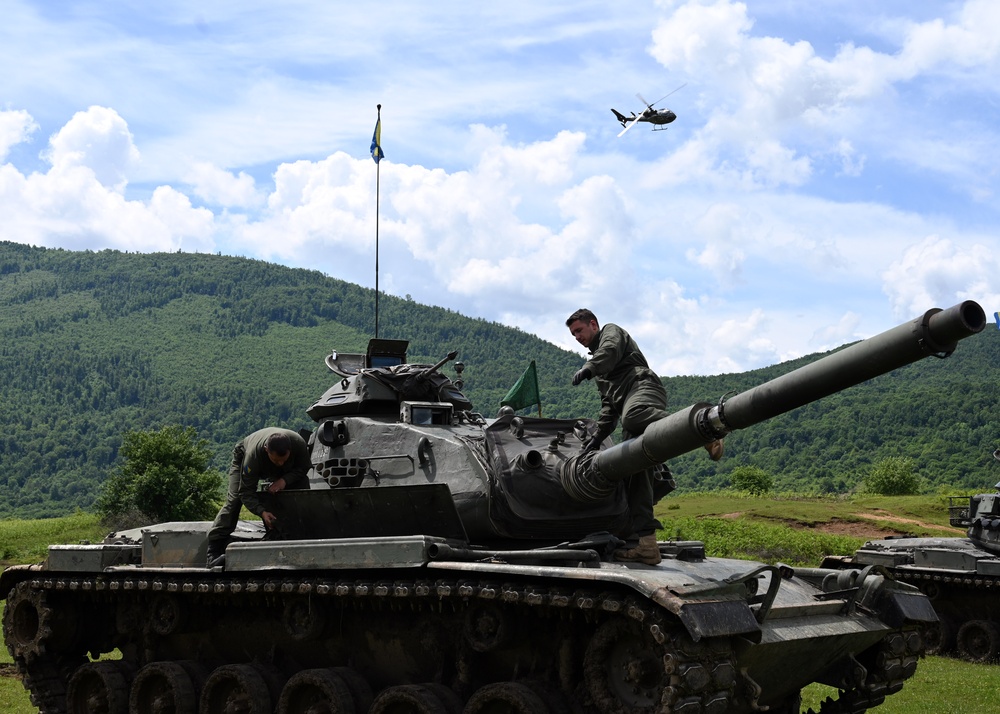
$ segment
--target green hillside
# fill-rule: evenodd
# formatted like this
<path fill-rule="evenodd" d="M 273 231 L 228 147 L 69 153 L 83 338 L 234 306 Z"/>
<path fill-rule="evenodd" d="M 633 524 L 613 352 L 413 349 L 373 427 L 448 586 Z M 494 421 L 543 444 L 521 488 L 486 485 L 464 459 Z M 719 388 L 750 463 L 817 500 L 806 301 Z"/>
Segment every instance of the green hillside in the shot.
<path fill-rule="evenodd" d="M 304 412 L 330 385 L 332 376 L 322 360 L 331 350 L 363 352 L 374 326 L 374 292 L 306 269 L 296 270 L 248 259 L 202 254 L 134 254 L 50 250 L 0 242 L 0 366 L 5 377 L 0 393 L 0 490 L 0 516 L 46 517 L 88 508 L 114 459 L 124 431 L 174 424 L 193 427 L 217 449 L 216 465 L 222 469 L 235 440 L 268 423 L 298 428 L 312 423 Z M 383 294 L 380 298 L 380 337 L 409 339 L 411 361 L 435 362 L 454 348 L 465 365 L 466 390 L 482 413 L 492 417 L 503 396 L 533 358 L 537 361 L 546 417 L 596 412 L 599 404 L 594 390 L 572 390 L 568 379 L 583 359 L 524 332 Z"/>
<path fill-rule="evenodd" d="M 240 258 L 200 254 L 140 254 L 54 250 L 0 242 L 0 361 L 5 379 L 0 390 L 0 489 L 0 517 L 40 518 L 89 509 L 115 457 L 124 431 L 175 424 L 192 427 L 213 446 L 221 470 L 234 441 L 262 425 L 309 426 L 305 410 L 331 384 L 323 358 L 330 350 L 363 351 L 374 325 L 374 292 L 319 273 Z M 949 360 L 927 360 L 728 438 L 726 458 L 716 465 L 699 452 L 671 463 L 683 489 L 710 489 L 727 485 L 730 469 L 746 462 L 775 473 L 780 488 L 837 492 L 848 490 L 871 462 L 894 454 L 913 457 L 930 490 L 940 484 L 978 489 L 996 482 L 989 458 L 1000 425 L 994 415 L 1000 372 L 995 329 L 965 341 Z M 465 367 L 466 390 L 480 412 L 492 417 L 503 395 L 533 358 L 537 364 L 546 417 L 596 416 L 599 406 L 594 388 L 573 389 L 568 381 L 583 359 L 522 331 L 383 294 L 380 298 L 380 337 L 409 339 L 412 361 L 434 362 L 456 348 Z M 681 407 L 754 386 L 803 362 L 799 361 L 742 374 L 666 379 L 672 406 Z"/>

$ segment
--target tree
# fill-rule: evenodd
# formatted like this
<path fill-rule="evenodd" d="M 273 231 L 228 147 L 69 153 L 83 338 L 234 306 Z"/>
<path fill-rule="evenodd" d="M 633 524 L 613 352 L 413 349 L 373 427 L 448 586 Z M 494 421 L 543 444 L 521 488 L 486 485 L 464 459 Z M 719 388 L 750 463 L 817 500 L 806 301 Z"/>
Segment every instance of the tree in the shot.
<path fill-rule="evenodd" d="M 221 472 L 208 468 L 213 456 L 206 439 L 198 439 L 193 427 L 166 426 L 158 431 L 129 431 L 124 436 L 117 463 L 104 485 L 95 505 L 105 524 L 119 527 L 177 520 L 203 520 L 213 518 L 221 504 L 223 477 Z"/>
<path fill-rule="evenodd" d="M 883 459 L 875 462 L 863 480 L 864 489 L 868 492 L 885 496 L 911 495 L 919 493 L 922 479 L 914 472 L 914 463 L 911 458 L 895 456 Z"/>
<path fill-rule="evenodd" d="M 773 476 L 765 470 L 755 466 L 740 466 L 733 469 L 730 477 L 733 487 L 738 490 L 747 492 L 756 496 L 764 495 L 773 489 Z"/>

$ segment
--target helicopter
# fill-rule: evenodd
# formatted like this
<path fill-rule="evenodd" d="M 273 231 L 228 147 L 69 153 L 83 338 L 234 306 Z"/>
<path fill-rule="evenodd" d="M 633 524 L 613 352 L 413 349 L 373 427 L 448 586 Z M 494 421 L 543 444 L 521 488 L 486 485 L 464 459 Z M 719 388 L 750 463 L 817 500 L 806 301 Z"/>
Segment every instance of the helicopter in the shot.
<path fill-rule="evenodd" d="M 633 126 L 639 122 L 648 122 L 653 124 L 653 131 L 666 130 L 666 125 L 676 120 L 676 114 L 668 109 L 655 109 L 653 105 L 662 101 L 686 85 L 686 82 L 652 104 L 648 102 L 637 92 L 636 97 L 647 107 L 639 114 L 632 112 L 630 116 L 624 115 L 613 108 L 611 110 L 624 128 L 617 136 L 620 137 Z"/>

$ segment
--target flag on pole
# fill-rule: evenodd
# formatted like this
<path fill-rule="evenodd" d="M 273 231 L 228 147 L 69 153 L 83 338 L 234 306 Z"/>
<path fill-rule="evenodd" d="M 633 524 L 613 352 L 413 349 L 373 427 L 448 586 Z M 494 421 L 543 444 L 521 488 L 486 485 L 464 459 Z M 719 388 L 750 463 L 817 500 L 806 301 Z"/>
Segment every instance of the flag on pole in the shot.
<path fill-rule="evenodd" d="M 381 124 L 380 115 L 376 123 L 370 150 L 373 159 L 377 165 L 384 156 L 380 143 Z"/>
<path fill-rule="evenodd" d="M 541 414 L 541 406 L 535 361 L 533 360 L 515 384 L 500 402 L 502 406 L 511 406 L 515 411 L 535 404 L 539 405 L 539 414 Z"/>

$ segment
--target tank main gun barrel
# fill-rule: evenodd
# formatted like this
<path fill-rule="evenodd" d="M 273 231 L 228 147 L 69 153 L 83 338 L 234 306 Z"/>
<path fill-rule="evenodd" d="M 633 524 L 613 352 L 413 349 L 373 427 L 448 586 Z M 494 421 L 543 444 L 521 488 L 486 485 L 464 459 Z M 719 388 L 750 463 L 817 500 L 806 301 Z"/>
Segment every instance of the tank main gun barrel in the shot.
<path fill-rule="evenodd" d="M 697 403 L 650 425 L 643 434 L 598 453 L 590 465 L 605 480 L 616 481 L 698 448 L 733 431 L 750 426 L 929 356 L 947 357 L 955 348 L 958 341 L 981 331 L 985 326 L 985 312 L 975 301 L 965 301 L 946 310 L 932 309 L 920 317 L 848 347 L 749 390 L 735 395 L 716 405 Z"/>

